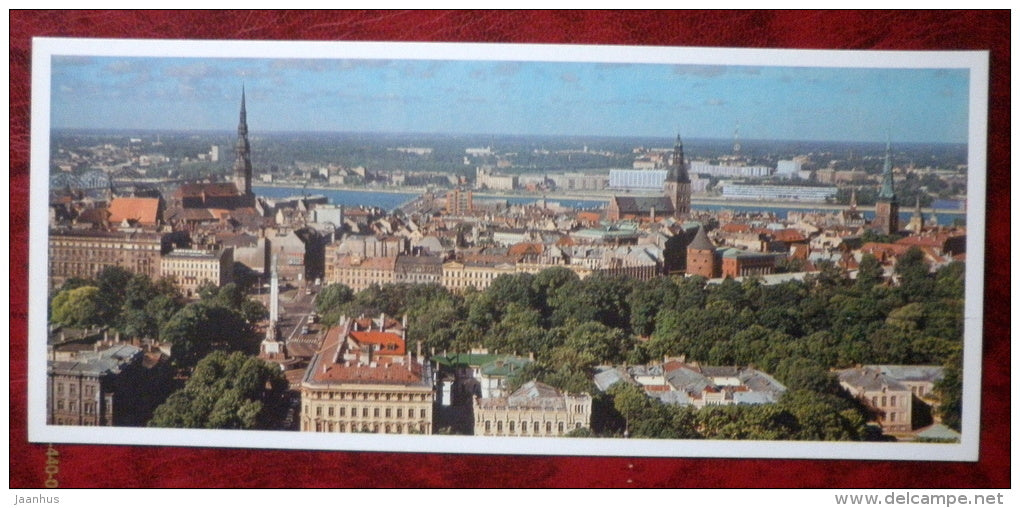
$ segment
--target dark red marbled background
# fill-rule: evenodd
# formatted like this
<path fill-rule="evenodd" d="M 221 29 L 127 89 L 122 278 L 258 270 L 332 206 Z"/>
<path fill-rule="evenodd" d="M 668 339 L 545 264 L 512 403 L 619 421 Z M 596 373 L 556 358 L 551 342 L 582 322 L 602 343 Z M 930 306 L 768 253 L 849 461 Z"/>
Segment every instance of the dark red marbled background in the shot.
<path fill-rule="evenodd" d="M 715 487 L 1006 488 L 1010 487 L 1009 238 L 1010 23 L 1008 11 L 443 11 L 239 12 L 115 11 L 14 11 L 10 13 L 11 334 L 10 353 L 10 488 L 43 487 L 46 446 L 27 443 L 26 414 L 27 256 L 31 36 L 193 39 L 350 40 L 551 43 L 899 50 L 991 50 L 991 74 L 982 421 L 979 463 L 949 463 L 833 460 L 761 460 L 556 457 L 286 451 L 155 447 L 59 445 L 61 487 L 568 487 Z"/>

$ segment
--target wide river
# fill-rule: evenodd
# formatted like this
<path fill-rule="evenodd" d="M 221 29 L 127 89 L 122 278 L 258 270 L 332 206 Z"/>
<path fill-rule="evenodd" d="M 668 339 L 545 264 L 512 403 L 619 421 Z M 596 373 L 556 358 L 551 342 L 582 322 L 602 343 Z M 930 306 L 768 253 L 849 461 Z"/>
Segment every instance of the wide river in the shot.
<path fill-rule="evenodd" d="M 279 186 L 263 186 L 253 185 L 255 194 L 269 198 L 282 198 L 299 196 L 305 193 L 309 195 L 325 195 L 330 203 L 348 206 L 372 206 L 388 210 L 392 210 L 418 197 L 419 193 L 407 192 L 383 191 L 371 189 L 359 190 L 291 187 Z M 811 211 L 810 206 L 802 203 L 795 206 L 785 206 L 780 203 L 755 204 L 705 203 L 699 204 L 695 198 L 692 209 L 713 211 L 726 210 L 748 212 L 755 211 L 775 213 L 778 218 L 785 218 L 790 210 Z M 570 198 L 561 198 L 550 196 L 546 200 L 568 207 L 579 209 L 593 209 L 604 208 L 607 198 L 582 199 Z M 476 195 L 475 200 L 500 199 L 515 204 L 526 204 L 538 201 L 542 197 L 512 196 L 489 197 Z M 940 211 L 936 214 L 941 225 L 951 225 L 955 219 L 966 217 L 960 212 Z M 913 213 L 913 207 L 901 207 L 901 224 L 906 224 Z M 871 210 L 862 210 L 868 221 L 875 215 Z M 922 209 L 927 220 L 931 209 Z M 819 212 L 827 207 L 819 206 Z"/>

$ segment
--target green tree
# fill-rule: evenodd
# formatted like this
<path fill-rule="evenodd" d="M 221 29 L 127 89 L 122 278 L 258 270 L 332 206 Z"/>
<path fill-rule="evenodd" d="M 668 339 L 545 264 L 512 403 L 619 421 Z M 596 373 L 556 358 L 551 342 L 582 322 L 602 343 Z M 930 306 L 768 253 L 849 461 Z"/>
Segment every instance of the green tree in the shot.
<path fill-rule="evenodd" d="M 99 291 L 97 303 L 98 307 L 96 311 L 102 323 L 116 325 L 123 306 L 128 287 L 135 274 L 119 266 L 108 266 L 100 270 L 96 277 L 96 281 Z"/>
<path fill-rule="evenodd" d="M 219 288 L 213 300 L 214 304 L 236 311 L 241 311 L 244 302 L 249 301 L 241 287 L 235 283 L 231 282 Z"/>
<path fill-rule="evenodd" d="M 236 429 L 276 429 L 286 409 L 286 398 L 287 382 L 278 368 L 259 359 L 236 352 L 229 355 L 221 350 L 210 354 L 197 363 L 191 377 L 181 390 L 174 393 L 161 405 L 157 408 L 147 426 L 156 427 Z"/>
<path fill-rule="evenodd" d="M 866 292 L 876 285 L 881 284 L 884 280 L 884 271 L 882 266 L 878 259 L 872 254 L 865 254 L 860 261 L 855 283 L 855 287 Z"/>
<path fill-rule="evenodd" d="M 241 304 L 238 310 L 247 323 L 254 324 L 266 319 L 269 317 L 269 312 L 265 305 L 258 301 L 253 299 L 246 298 Z"/>
<path fill-rule="evenodd" d="M 326 285 L 317 296 L 315 301 L 316 311 L 320 317 L 322 323 L 326 326 L 333 326 L 339 321 L 341 309 L 344 305 L 354 300 L 355 294 L 348 286 L 338 283 Z"/>
<path fill-rule="evenodd" d="M 935 296 L 939 298 L 952 299 L 961 299 L 964 297 L 965 283 L 965 266 L 963 262 L 955 261 L 947 265 L 941 267 L 936 271 L 935 278 Z"/>
<path fill-rule="evenodd" d="M 147 303 L 144 308 L 144 315 L 150 319 L 152 328 L 146 331 L 153 337 L 158 338 L 160 332 L 166 324 L 183 306 L 179 299 L 164 293 L 157 296 Z"/>
<path fill-rule="evenodd" d="M 621 330 L 617 328 L 612 328 L 596 321 L 590 321 L 571 328 L 565 344 L 568 348 L 591 355 L 600 364 L 616 364 L 624 361 L 633 343 L 632 339 Z"/>
<path fill-rule="evenodd" d="M 541 326 L 541 315 L 539 311 L 521 303 L 511 301 L 505 308 L 500 321 L 490 328 L 483 340 L 483 344 L 491 351 L 498 351 L 506 353 L 515 352 L 519 353 L 543 351 L 546 347 L 544 340 L 546 333 Z"/>
<path fill-rule="evenodd" d="M 962 431 L 962 413 L 963 407 L 962 384 L 962 351 L 958 351 L 947 360 L 945 365 L 942 378 L 936 382 L 934 389 L 939 401 L 938 412 L 943 424 L 957 431 Z"/>
<path fill-rule="evenodd" d="M 171 344 L 171 357 L 174 363 L 180 367 L 194 366 L 197 361 L 216 349 L 253 352 L 256 345 L 253 329 L 239 312 L 220 306 L 200 301 L 188 305 L 173 315 L 161 329 L 160 339 Z"/>
<path fill-rule="evenodd" d="M 649 336 L 654 330 L 656 316 L 661 309 L 668 308 L 675 308 L 678 297 L 678 288 L 669 278 L 659 277 L 635 286 L 627 299 L 630 308 L 631 328 L 636 335 L 643 336 Z"/>
<path fill-rule="evenodd" d="M 501 321 L 505 310 L 512 304 L 528 308 L 536 308 L 537 299 L 532 286 L 533 275 L 525 273 L 511 274 L 506 274 L 496 277 L 485 291 L 479 293 L 469 301 L 468 319 L 474 325 L 484 330 Z"/>
<path fill-rule="evenodd" d="M 51 321 L 62 325 L 78 327 L 103 324 L 107 322 L 103 320 L 99 312 L 102 305 L 99 287 L 94 286 L 84 286 L 62 291 L 55 296 L 52 303 Z"/>
<path fill-rule="evenodd" d="M 779 406 L 788 411 L 796 418 L 799 428 L 794 438 L 801 440 L 820 441 L 855 441 L 862 440 L 867 436 L 866 423 L 866 416 L 859 405 L 855 405 L 840 396 L 799 390 L 791 390 L 784 394 Z"/>
<path fill-rule="evenodd" d="M 628 383 L 620 382 L 610 387 L 609 392 L 613 399 L 613 406 L 618 413 L 625 419 L 628 432 L 632 423 L 636 424 L 641 421 L 646 413 L 651 407 L 651 401 L 639 387 Z"/>
<path fill-rule="evenodd" d="M 898 259 L 894 270 L 899 280 L 899 291 L 907 301 L 914 302 L 928 300 L 934 295 L 935 284 L 930 272 L 930 268 L 924 257 L 923 251 L 916 247 L 912 247 Z"/>

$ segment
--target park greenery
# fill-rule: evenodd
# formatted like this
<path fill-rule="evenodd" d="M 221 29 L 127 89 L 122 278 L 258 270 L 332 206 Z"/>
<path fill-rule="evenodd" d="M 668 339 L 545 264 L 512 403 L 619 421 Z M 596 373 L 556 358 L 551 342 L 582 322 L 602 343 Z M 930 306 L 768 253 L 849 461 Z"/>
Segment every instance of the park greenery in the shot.
<path fill-rule="evenodd" d="M 964 265 L 958 261 L 932 270 L 916 247 L 897 259 L 893 280 L 888 280 L 878 259 L 865 254 L 853 280 L 840 267 L 826 263 L 804 279 L 768 285 L 755 278 L 709 284 L 705 278 L 672 276 L 643 281 L 597 273 L 582 280 L 567 268 L 499 276 L 488 289 L 453 293 L 436 284 L 373 285 L 357 293 L 339 283 L 326 286 L 317 297 L 316 310 L 325 325 L 335 324 L 344 316 L 406 315 L 408 339 L 433 355 L 485 348 L 492 352 L 535 356 L 535 361 L 516 371 L 509 381 L 511 389 L 535 379 L 569 392 L 594 394 L 593 427 L 583 435 L 673 438 L 839 440 L 881 440 L 865 407 L 839 386 L 832 370 L 863 364 L 924 364 L 945 366 L 945 377 L 935 386 L 943 423 L 960 430 Z M 187 302 L 170 280 L 154 280 L 118 267 L 108 267 L 91 279 L 70 279 L 52 295 L 49 321 L 67 327 L 107 326 L 128 337 L 159 340 L 172 346 L 171 362 L 182 372 L 190 372 L 187 383 L 157 408 L 150 426 L 209 428 L 269 428 L 278 416 L 286 384 L 278 370 L 251 356 L 257 351 L 256 323 L 266 318 L 266 309 L 236 284 L 201 287 L 198 300 Z M 695 408 L 666 405 L 621 382 L 604 394 L 596 389 L 591 378 L 596 366 L 661 362 L 666 357 L 682 357 L 704 365 L 751 366 L 771 374 L 789 389 L 777 404 Z"/>
<path fill-rule="evenodd" d="M 256 333 L 256 324 L 268 315 L 264 305 L 248 297 L 243 287 L 231 283 L 218 288 L 211 284 L 199 287 L 199 300 L 189 302 L 181 295 L 174 282 L 168 279 L 153 280 L 145 274 L 136 274 L 117 266 L 103 268 L 94 279 L 70 279 L 54 293 L 50 305 L 50 322 L 67 327 L 108 327 L 125 337 L 154 340 L 170 346 L 172 365 L 189 380 L 181 389 L 169 385 L 159 394 L 150 394 L 156 408 L 149 426 L 201 428 L 271 428 L 278 419 L 280 399 L 288 387 L 278 368 L 250 355 L 257 353 L 259 339 Z"/>
<path fill-rule="evenodd" d="M 408 317 L 408 338 L 433 354 L 464 352 L 480 346 L 499 353 L 534 354 L 535 362 L 513 374 L 511 387 L 536 379 L 569 392 L 594 393 L 597 417 L 592 430 L 597 435 L 618 435 L 625 431 L 631 436 L 825 440 L 858 440 L 878 438 L 865 424 L 871 415 L 841 388 L 831 370 L 863 364 L 921 364 L 946 366 L 946 377 L 936 386 L 944 423 L 959 430 L 963 313 L 964 264 L 956 262 L 932 270 L 916 247 L 897 260 L 893 281 L 886 279 L 879 261 L 866 254 L 854 279 L 836 265 L 824 263 L 806 278 L 767 286 L 755 278 L 711 284 L 702 277 L 663 277 L 642 281 L 597 273 L 582 280 L 566 268 L 499 276 L 487 290 L 454 294 L 438 285 L 374 285 L 356 293 L 338 283 L 325 287 L 317 302 L 317 310 L 330 325 L 343 316 L 388 314 Z M 643 395 L 637 397 L 625 387 L 598 394 L 591 377 L 597 365 L 645 364 L 681 356 L 704 365 L 752 366 L 773 375 L 789 389 L 779 404 L 692 409 L 666 406 Z"/>
<path fill-rule="evenodd" d="M 157 407 L 148 427 L 237 429 L 276 429 L 286 411 L 286 393 L 288 384 L 279 368 L 258 358 L 238 352 L 230 353 L 216 351 L 209 354 L 197 363 L 184 387 L 170 395 L 168 399 Z"/>
<path fill-rule="evenodd" d="M 200 300 L 189 302 L 182 296 L 171 279 L 153 280 L 145 274 L 135 274 L 121 267 L 111 266 L 101 270 L 94 279 L 70 279 L 54 292 L 50 305 L 50 322 L 69 327 L 108 326 L 125 337 L 156 340 L 171 345 L 171 359 L 178 368 L 190 368 L 213 350 L 240 351 L 253 354 L 259 345 L 254 326 L 268 315 L 264 305 L 248 297 L 242 287 L 231 283 L 220 288 L 207 284 L 199 289 Z"/>

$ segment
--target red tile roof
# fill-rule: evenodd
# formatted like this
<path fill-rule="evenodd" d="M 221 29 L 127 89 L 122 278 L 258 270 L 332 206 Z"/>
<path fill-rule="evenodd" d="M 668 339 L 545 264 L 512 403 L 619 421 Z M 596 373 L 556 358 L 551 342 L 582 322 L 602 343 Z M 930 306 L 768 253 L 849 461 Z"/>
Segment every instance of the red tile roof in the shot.
<path fill-rule="evenodd" d="M 349 336 L 362 347 L 369 345 L 379 346 L 375 353 L 381 355 L 403 356 L 406 353 L 405 342 L 399 335 L 388 332 L 371 331 L 365 332 L 358 332 L 352 331 Z"/>
<path fill-rule="evenodd" d="M 179 199 L 190 197 L 212 197 L 235 196 L 239 195 L 239 191 L 234 183 L 200 183 L 196 184 L 185 184 L 180 186 L 174 195 Z"/>
<path fill-rule="evenodd" d="M 328 366 L 324 372 L 315 372 L 314 381 L 326 382 L 331 381 L 353 383 L 368 383 L 379 382 L 409 384 L 416 384 L 421 382 L 420 374 L 414 371 L 418 364 L 413 364 L 412 369 L 405 365 L 386 362 L 375 367 L 361 364 L 336 364 Z"/>
<path fill-rule="evenodd" d="M 780 242 L 791 243 L 806 241 L 806 238 L 798 231 L 794 229 L 783 229 L 773 233 L 773 239 Z"/>
<path fill-rule="evenodd" d="M 670 386 L 664 385 L 645 385 L 643 389 L 647 392 L 667 392 L 671 390 Z"/>
<path fill-rule="evenodd" d="M 538 255 L 542 253 L 544 249 L 544 245 L 540 243 L 519 243 L 511 246 L 508 250 L 508 255 L 511 256 Z"/>
<path fill-rule="evenodd" d="M 126 220 L 134 222 L 143 225 L 156 225 L 158 216 L 159 198 L 149 198 L 121 197 L 113 199 L 109 207 L 110 217 L 110 221 L 116 223 L 120 223 Z"/>
<path fill-rule="evenodd" d="M 723 225 L 719 228 L 722 232 L 729 233 L 745 233 L 750 231 L 751 229 L 750 225 L 741 223 L 734 223 L 730 222 Z"/>

